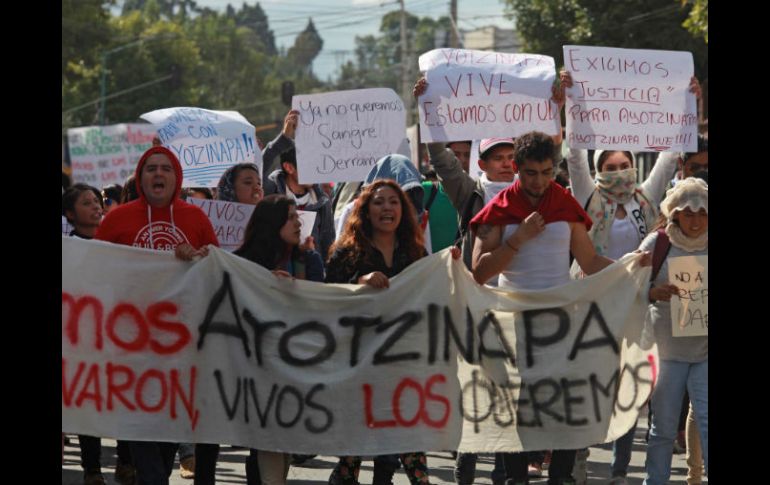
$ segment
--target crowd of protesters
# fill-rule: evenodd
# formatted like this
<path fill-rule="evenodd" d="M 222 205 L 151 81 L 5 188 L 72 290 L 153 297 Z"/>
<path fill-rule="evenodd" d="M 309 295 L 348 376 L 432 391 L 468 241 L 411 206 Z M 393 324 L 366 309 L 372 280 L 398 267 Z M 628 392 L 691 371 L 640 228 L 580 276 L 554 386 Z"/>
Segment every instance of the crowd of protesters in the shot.
<path fill-rule="evenodd" d="M 330 195 L 321 184 L 300 185 L 294 139 L 298 128 L 298 112 L 288 112 L 281 133 L 262 150 L 266 168 L 277 159 L 278 169 L 262 174 L 256 164 L 242 162 L 227 169 L 214 190 L 197 187 L 182 188 L 182 167 L 173 152 L 160 145 L 146 150 L 125 185 L 109 185 L 102 190 L 80 183 L 62 189 L 62 214 L 73 228 L 69 236 L 171 252 L 184 262 L 207 256 L 210 246 L 220 246 L 211 223 L 201 209 L 183 199 L 204 198 L 255 205 L 241 245 L 233 254 L 270 270 L 278 278 L 295 278 L 318 282 L 362 284 L 387 292 L 390 279 L 427 254 L 452 246 L 453 258 L 461 258 L 477 282 L 512 291 L 546 289 L 598 272 L 627 253 L 642 250 L 644 264 L 653 266 L 648 312 L 660 353 L 659 373 L 651 399 L 646 465 L 647 485 L 667 484 L 677 439 L 688 425 L 686 449 L 694 454 L 688 484 L 699 484 L 708 465 L 708 337 L 671 338 L 669 300 L 679 289 L 668 279 L 667 260 L 675 256 L 708 254 L 708 138 L 699 134 L 697 153 L 661 153 L 649 176 L 639 184 L 635 155 L 627 150 L 595 150 L 592 165 L 587 150 L 571 150 L 562 158 L 562 137 L 531 132 L 516 138 L 481 139 L 477 162 L 483 174 L 476 180 L 469 173 L 471 140 L 428 144 L 427 153 L 438 180 L 428 181 L 408 158 L 394 153 L 381 158 L 362 184 L 337 184 Z M 220 443 L 183 444 L 145 441 L 118 441 L 115 480 L 123 485 L 167 484 L 178 452 L 183 475 L 197 485 L 214 484 Z M 548 468 L 549 485 L 585 483 L 580 471 L 581 449 L 495 454 L 494 485 L 522 485 Z M 248 485 L 285 485 L 290 465 L 304 458 L 256 448 L 251 450 L 244 469 Z M 430 483 L 427 449 L 374 457 L 374 485 L 391 484 L 394 471 L 403 466 L 412 485 Z M 103 485 L 100 437 L 78 436 L 86 485 Z M 607 483 L 625 484 L 636 424 L 614 444 L 612 465 Z M 330 473 L 329 485 L 358 485 L 361 456 L 344 456 Z M 458 485 L 473 484 L 477 455 L 459 452 L 454 477 Z M 317 213 L 309 237 L 301 241 L 298 210 Z M 571 75 L 563 71 L 553 99 L 563 107 L 565 88 L 571 86 Z M 428 83 L 423 78 L 415 85 L 414 96 L 423 94 Z M 698 80 L 692 79 L 691 91 L 700 96 Z"/>

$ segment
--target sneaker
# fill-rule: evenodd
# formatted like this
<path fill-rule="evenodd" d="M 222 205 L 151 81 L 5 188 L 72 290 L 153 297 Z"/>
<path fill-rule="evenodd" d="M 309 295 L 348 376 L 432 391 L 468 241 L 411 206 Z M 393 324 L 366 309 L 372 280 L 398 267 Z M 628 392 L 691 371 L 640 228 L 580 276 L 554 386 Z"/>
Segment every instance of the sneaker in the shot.
<path fill-rule="evenodd" d="M 114 476 L 116 482 L 121 485 L 134 485 L 136 478 L 136 471 L 133 465 L 127 464 L 117 463 Z"/>
<path fill-rule="evenodd" d="M 537 478 L 542 477 L 543 473 L 542 472 L 542 466 L 538 463 L 530 463 L 528 466 L 528 477 L 535 478 Z"/>
<path fill-rule="evenodd" d="M 180 474 L 181 478 L 186 479 L 193 479 L 195 476 L 194 470 L 195 470 L 195 456 L 191 456 L 184 459 L 180 461 Z"/>
<path fill-rule="evenodd" d="M 105 479 L 101 473 L 97 471 L 90 472 L 85 472 L 84 477 L 83 485 L 106 485 Z"/>
<path fill-rule="evenodd" d="M 549 467 L 552 459 L 552 450 L 547 450 L 544 455 L 544 457 L 542 465 L 542 470 L 548 470 Z"/>

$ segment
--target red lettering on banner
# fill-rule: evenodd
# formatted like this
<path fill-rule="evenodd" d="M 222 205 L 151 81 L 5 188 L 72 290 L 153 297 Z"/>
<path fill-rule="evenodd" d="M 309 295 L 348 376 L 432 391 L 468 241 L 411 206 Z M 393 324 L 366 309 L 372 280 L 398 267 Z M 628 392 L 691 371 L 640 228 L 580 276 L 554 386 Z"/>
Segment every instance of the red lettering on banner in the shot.
<path fill-rule="evenodd" d="M 167 314 L 171 316 L 178 314 L 178 306 L 171 302 L 161 302 L 150 305 L 147 309 L 146 314 L 150 325 L 160 330 L 176 335 L 177 339 L 173 344 L 165 345 L 153 338 L 150 342 L 150 346 L 153 351 L 160 355 L 166 355 L 175 353 L 184 348 L 191 341 L 191 335 L 189 330 L 185 324 L 179 322 L 163 320 L 162 317 Z"/>
<path fill-rule="evenodd" d="M 142 374 L 137 382 L 135 390 L 135 400 L 141 410 L 150 413 L 157 413 L 164 407 L 168 398 L 168 387 L 163 373 L 159 370 L 151 369 Z M 152 378 L 156 379 L 160 384 L 160 398 L 156 404 L 151 406 L 144 401 L 145 395 L 149 393 L 144 393 L 146 383 Z"/>
<path fill-rule="evenodd" d="M 65 333 L 71 344 L 76 345 L 79 343 L 79 327 L 80 317 L 85 308 L 90 305 L 93 310 L 94 316 L 96 341 L 95 345 L 98 350 L 103 349 L 103 337 L 102 328 L 103 308 L 101 302 L 93 296 L 84 296 L 76 300 L 68 293 L 62 292 L 62 308 L 66 302 L 69 304 L 69 315 L 65 327 Z"/>
<path fill-rule="evenodd" d="M 424 386 L 417 381 L 408 377 L 401 380 L 393 392 L 391 404 L 394 419 L 378 420 L 374 418 L 372 407 L 373 390 L 371 385 L 363 384 L 366 423 L 369 428 L 379 428 L 400 427 L 409 428 L 418 425 L 420 421 L 433 428 L 445 428 L 450 416 L 451 406 L 450 402 L 445 396 L 433 393 L 433 384 L 446 382 L 446 377 L 441 374 L 436 374 L 428 378 Z M 404 392 L 409 387 L 416 391 L 418 399 L 417 411 L 412 419 L 407 419 L 402 415 L 401 404 Z M 428 413 L 427 406 L 428 401 L 440 403 L 444 406 L 444 412 L 441 418 L 437 420 L 432 419 Z"/>
<path fill-rule="evenodd" d="M 98 373 L 98 364 L 93 364 L 90 368 L 84 384 L 75 402 L 76 407 L 82 407 L 83 401 L 87 399 L 93 401 L 97 411 L 101 411 L 102 401 L 102 396 Z M 93 390 L 89 390 L 92 386 Z"/>
<path fill-rule="evenodd" d="M 107 363 L 106 369 L 107 375 L 107 410 L 114 410 L 113 401 L 113 396 L 117 397 L 124 406 L 132 411 L 136 409 L 133 403 L 126 398 L 123 393 L 132 387 L 135 380 L 135 376 L 133 370 L 129 367 L 121 365 L 115 365 L 111 363 Z M 121 384 L 116 384 L 114 377 L 119 372 L 127 376 L 125 381 Z"/>
<path fill-rule="evenodd" d="M 418 423 L 425 408 L 425 399 L 422 387 L 419 383 L 410 378 L 405 378 L 399 383 L 394 392 L 392 401 L 393 413 L 399 425 L 403 427 L 412 427 Z M 400 404 L 402 392 L 408 387 L 410 387 L 416 390 L 419 398 L 419 403 L 417 411 L 414 417 L 408 421 L 403 418 L 401 414 Z"/>
<path fill-rule="evenodd" d="M 74 380 L 69 387 L 67 385 L 66 360 L 62 357 L 62 396 L 65 406 L 70 407 L 74 393 L 74 389 L 76 388 L 85 367 L 84 363 L 80 361 L 75 375 Z"/>
<path fill-rule="evenodd" d="M 191 375 L 188 395 L 186 397 L 180 382 L 178 370 L 174 369 L 171 372 L 171 407 L 170 412 L 171 418 L 175 420 L 177 417 L 176 407 L 177 395 L 181 400 L 183 405 L 188 414 L 194 431 L 197 424 L 200 412 L 194 406 L 195 388 L 197 368 L 193 366 L 191 369 Z"/>
<path fill-rule="evenodd" d="M 177 303 L 167 301 L 151 303 L 144 311 L 131 303 L 123 302 L 117 303 L 110 311 L 106 320 L 106 334 L 109 341 L 120 349 L 130 352 L 150 351 L 158 355 L 168 355 L 178 353 L 190 344 L 192 340 L 191 333 L 186 323 L 170 319 L 180 313 Z M 65 341 L 74 346 L 81 344 L 80 322 L 93 322 L 94 345 L 97 350 L 103 350 L 104 345 L 103 326 L 104 305 L 99 299 L 91 295 L 76 297 L 62 291 L 62 310 Z M 85 315 L 88 308 L 93 312 L 90 319 Z M 118 326 L 124 331 L 118 333 Z M 68 312 L 64 311 L 67 306 Z"/>
<path fill-rule="evenodd" d="M 119 303 L 112 311 L 108 317 L 107 322 L 107 335 L 117 346 L 128 351 L 139 351 L 143 349 L 149 340 L 149 328 L 141 312 L 133 305 L 129 303 Z M 137 330 L 137 335 L 133 341 L 125 341 L 120 338 L 115 331 L 118 321 L 124 314 L 130 317 L 130 321 L 134 323 Z"/>
<path fill-rule="evenodd" d="M 396 427 L 396 420 L 375 421 L 372 410 L 372 395 L 373 393 L 371 385 L 367 384 L 363 384 L 364 395 L 365 415 L 367 427 L 372 428 L 381 428 Z"/>
<path fill-rule="evenodd" d="M 445 427 L 449 419 L 451 406 L 449 401 L 445 396 L 433 394 L 432 392 L 432 388 L 435 383 L 445 383 L 447 378 L 442 374 L 435 374 L 426 381 L 426 400 L 431 401 L 435 401 L 443 403 L 445 410 L 443 417 L 438 422 L 431 419 L 426 409 L 423 410 L 422 419 L 428 426 L 436 428 L 441 428 Z"/>

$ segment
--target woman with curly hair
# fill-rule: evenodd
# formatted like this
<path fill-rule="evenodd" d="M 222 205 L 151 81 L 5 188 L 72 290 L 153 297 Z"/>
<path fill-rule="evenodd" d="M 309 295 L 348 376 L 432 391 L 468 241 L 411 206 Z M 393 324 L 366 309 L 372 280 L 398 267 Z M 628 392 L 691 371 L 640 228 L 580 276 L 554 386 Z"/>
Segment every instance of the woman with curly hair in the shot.
<path fill-rule="evenodd" d="M 331 255 L 327 263 L 326 282 L 364 284 L 380 289 L 389 288 L 389 278 L 398 274 L 415 261 L 427 255 L 423 242 L 423 233 L 418 223 L 415 209 L 407 196 L 395 181 L 380 179 L 366 187 L 357 199 L 341 235 L 330 249 Z M 425 452 L 410 452 L 396 456 L 388 455 L 375 457 L 373 485 L 389 484 L 400 460 L 412 485 L 422 485 L 430 483 Z M 361 462 L 359 456 L 341 457 L 329 480 L 330 485 L 357 485 Z M 459 249 L 453 248 L 452 253 L 453 259 L 459 259 Z"/>

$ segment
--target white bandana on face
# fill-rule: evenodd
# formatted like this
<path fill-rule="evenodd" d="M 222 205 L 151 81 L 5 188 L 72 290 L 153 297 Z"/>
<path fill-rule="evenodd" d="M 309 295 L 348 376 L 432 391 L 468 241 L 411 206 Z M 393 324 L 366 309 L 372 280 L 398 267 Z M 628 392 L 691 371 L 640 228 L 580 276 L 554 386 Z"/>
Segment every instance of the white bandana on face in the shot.
<path fill-rule="evenodd" d="M 637 172 L 636 168 L 632 168 L 624 170 L 616 171 L 597 172 L 595 176 L 595 182 L 601 194 L 605 197 L 619 204 L 625 204 L 629 202 L 633 196 L 636 186 Z"/>

